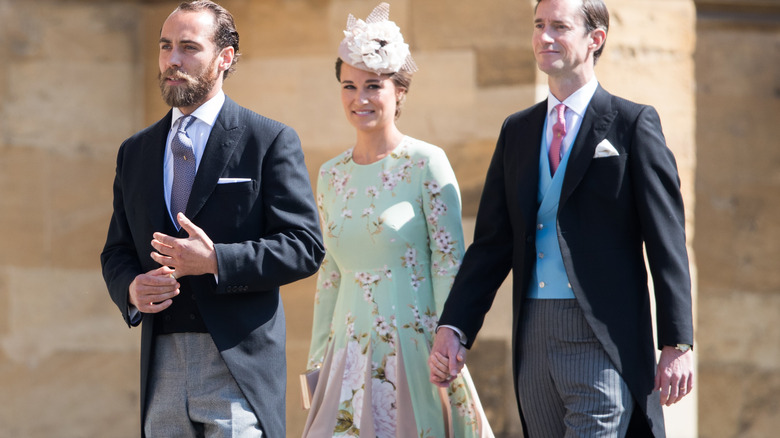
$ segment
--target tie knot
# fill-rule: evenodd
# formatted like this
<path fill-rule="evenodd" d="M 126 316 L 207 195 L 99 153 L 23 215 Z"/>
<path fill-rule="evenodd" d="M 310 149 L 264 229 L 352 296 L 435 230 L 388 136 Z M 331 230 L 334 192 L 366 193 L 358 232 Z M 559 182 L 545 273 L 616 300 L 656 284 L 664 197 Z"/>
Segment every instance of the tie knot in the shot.
<path fill-rule="evenodd" d="M 186 131 L 189 127 L 194 121 L 195 117 L 191 115 L 182 118 L 179 124 L 179 126 L 178 130 L 187 132 Z"/>
<path fill-rule="evenodd" d="M 192 115 L 180 118 L 179 126 L 170 143 L 171 150 L 175 157 L 180 156 L 185 159 L 189 159 L 194 158 L 193 151 L 193 144 L 191 139 L 186 131 L 195 119 Z"/>
<path fill-rule="evenodd" d="M 565 112 L 566 106 L 562 103 L 557 105 L 553 108 L 555 108 L 557 112 L 558 122 L 563 123 L 565 123 Z"/>

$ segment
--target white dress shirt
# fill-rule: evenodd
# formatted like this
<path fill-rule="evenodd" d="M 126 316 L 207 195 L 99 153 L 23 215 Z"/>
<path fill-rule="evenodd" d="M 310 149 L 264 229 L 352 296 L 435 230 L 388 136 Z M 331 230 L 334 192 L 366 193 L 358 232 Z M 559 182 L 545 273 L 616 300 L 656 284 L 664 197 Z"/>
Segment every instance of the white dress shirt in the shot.
<path fill-rule="evenodd" d="M 565 112 L 566 134 L 562 142 L 560 152 L 561 159 L 570 147 L 574 140 L 581 126 L 585 112 L 598 86 L 598 81 L 594 76 L 588 83 L 573 93 L 562 102 L 557 99 L 552 93 L 548 93 L 548 105 L 545 138 L 546 152 L 549 156 L 549 151 L 553 137 L 553 126 L 557 120 L 557 112 L 554 107 L 561 103 L 567 107 Z"/>

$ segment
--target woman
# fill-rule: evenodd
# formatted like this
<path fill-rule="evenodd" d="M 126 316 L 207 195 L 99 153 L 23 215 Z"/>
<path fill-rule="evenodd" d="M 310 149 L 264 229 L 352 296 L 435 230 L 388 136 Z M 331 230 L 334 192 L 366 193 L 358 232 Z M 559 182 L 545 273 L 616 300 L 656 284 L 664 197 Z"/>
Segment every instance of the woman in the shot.
<path fill-rule="evenodd" d="M 466 369 L 444 389 L 429 383 L 428 357 L 439 313 L 448 293 L 464 252 L 459 191 L 455 176 L 442 149 L 401 134 L 395 123 L 416 67 L 398 28 L 389 18 L 389 6 L 383 2 L 363 22 L 350 15 L 336 65 L 344 112 L 357 133 L 354 147 L 324 164 L 319 171 L 317 199 L 328 251 L 318 277 L 309 368 L 322 367 L 303 437 L 357 436 L 372 437 L 464 437 L 493 436 Z"/>

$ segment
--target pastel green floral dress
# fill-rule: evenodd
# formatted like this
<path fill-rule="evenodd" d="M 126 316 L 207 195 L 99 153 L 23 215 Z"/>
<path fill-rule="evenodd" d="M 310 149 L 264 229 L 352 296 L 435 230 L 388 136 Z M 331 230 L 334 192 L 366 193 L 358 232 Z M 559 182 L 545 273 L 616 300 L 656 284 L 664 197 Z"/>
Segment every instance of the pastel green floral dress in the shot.
<path fill-rule="evenodd" d="M 308 368 L 322 367 L 303 437 L 357 436 L 370 437 L 493 437 L 467 369 L 445 390 L 430 383 L 427 362 L 438 318 L 460 264 L 464 250 L 459 189 L 454 174 L 445 154 L 440 148 L 406 136 L 390 155 L 372 164 L 360 165 L 353 162 L 350 150 L 324 164 L 320 169 L 317 186 L 317 201 L 321 216 L 327 252 L 317 280 L 312 338 Z"/>

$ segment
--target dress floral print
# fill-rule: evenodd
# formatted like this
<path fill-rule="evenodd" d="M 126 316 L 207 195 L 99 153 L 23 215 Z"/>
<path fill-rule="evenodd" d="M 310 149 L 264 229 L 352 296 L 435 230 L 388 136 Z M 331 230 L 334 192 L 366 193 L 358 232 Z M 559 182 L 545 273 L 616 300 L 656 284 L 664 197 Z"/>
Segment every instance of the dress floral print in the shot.
<path fill-rule="evenodd" d="M 324 164 L 318 175 L 317 201 L 323 225 L 327 254 L 318 275 L 312 340 L 308 364 L 310 368 L 321 367 L 320 382 L 314 395 L 304 436 L 418 437 L 422 438 L 492 436 L 467 370 L 444 390 L 430 383 L 427 361 L 440 312 L 458 269 L 464 251 L 459 191 L 456 180 L 445 154 L 440 148 L 406 136 L 388 157 L 367 165 L 354 164 L 350 150 Z"/>

